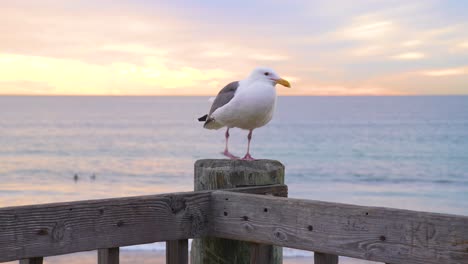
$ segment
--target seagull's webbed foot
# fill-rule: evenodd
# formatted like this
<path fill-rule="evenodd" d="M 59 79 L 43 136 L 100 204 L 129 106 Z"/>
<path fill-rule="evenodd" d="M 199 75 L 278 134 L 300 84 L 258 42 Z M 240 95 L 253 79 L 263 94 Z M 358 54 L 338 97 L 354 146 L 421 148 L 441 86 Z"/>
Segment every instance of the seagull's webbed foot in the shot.
<path fill-rule="evenodd" d="M 240 158 L 236 156 L 231 153 L 227 150 L 225 150 L 225 151 L 221 153 L 223 155 L 231 159 L 236 160 L 234 159 L 238 159 Z"/>
<path fill-rule="evenodd" d="M 255 159 L 248 153 L 242 158 L 242 160 L 246 160 L 253 161 L 257 159 Z"/>

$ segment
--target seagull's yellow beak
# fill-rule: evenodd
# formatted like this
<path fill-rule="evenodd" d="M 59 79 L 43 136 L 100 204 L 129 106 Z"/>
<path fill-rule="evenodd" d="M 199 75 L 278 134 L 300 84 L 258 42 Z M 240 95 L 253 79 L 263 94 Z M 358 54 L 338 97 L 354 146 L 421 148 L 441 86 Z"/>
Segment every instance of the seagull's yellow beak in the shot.
<path fill-rule="evenodd" d="M 277 79 L 276 82 L 278 84 L 280 84 L 286 87 L 291 88 L 291 86 L 289 82 L 287 80 L 283 79 Z"/>

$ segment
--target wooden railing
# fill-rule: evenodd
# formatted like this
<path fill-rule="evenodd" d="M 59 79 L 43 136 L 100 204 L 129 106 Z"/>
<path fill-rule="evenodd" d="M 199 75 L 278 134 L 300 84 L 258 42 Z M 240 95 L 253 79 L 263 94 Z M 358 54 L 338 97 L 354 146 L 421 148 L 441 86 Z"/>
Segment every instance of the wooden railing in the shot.
<path fill-rule="evenodd" d="M 212 205 L 213 224 L 207 235 L 259 243 L 275 245 L 318 252 L 389 263 L 468 263 L 468 217 L 376 207 L 359 206 L 289 198 L 261 196 L 256 195 L 217 191 L 212 193 L 211 201 Z"/>
<path fill-rule="evenodd" d="M 157 242 L 166 241 L 168 263 L 187 263 L 188 250 L 187 239 L 201 237 L 209 235 L 212 224 L 212 200 L 213 191 L 201 191 L 199 192 L 175 193 L 145 196 L 34 205 L 28 206 L 8 207 L 0 209 L 0 262 L 18 260 L 22 263 L 42 263 L 42 257 L 59 255 L 98 249 L 98 263 L 118 263 L 119 247 Z M 236 191 L 258 194 L 269 194 L 280 195 L 287 192 L 287 187 L 283 185 L 240 188 Z"/>
<path fill-rule="evenodd" d="M 299 199 L 286 198 L 287 188 L 283 183 L 266 186 L 248 187 L 224 190 L 203 191 L 60 203 L 0 208 L 0 262 L 18 260 L 22 263 L 42 263 L 44 257 L 98 249 L 97 263 L 102 264 L 119 264 L 119 247 L 156 242 L 166 241 L 166 263 L 188 264 L 188 239 L 214 237 L 250 242 L 250 263 L 272 263 L 269 245 L 274 245 L 311 251 L 315 251 L 315 263 L 329 264 L 338 262 L 338 255 L 395 264 L 400 263 L 468 264 L 468 217 L 376 207 L 360 206 Z"/>

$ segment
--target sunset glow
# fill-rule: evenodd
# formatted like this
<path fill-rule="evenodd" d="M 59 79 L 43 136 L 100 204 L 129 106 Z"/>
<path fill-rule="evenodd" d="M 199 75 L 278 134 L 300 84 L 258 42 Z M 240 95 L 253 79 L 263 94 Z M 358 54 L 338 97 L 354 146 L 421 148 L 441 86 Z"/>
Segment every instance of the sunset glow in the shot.
<path fill-rule="evenodd" d="M 430 0 L 426 1 L 378 1 L 362 0 L 353 2 L 335 0 L 282 2 L 278 1 L 238 1 L 230 3 L 214 1 L 175 1 L 163 3 L 159 1 L 100 1 L 21 0 L 4 2 L 0 7 L 0 94 L 7 95 L 213 95 L 228 82 L 244 78 L 255 66 L 270 66 L 292 83 L 293 89 L 277 89 L 280 95 L 379 95 L 434 94 L 468 94 L 468 4 L 463 1 Z"/>

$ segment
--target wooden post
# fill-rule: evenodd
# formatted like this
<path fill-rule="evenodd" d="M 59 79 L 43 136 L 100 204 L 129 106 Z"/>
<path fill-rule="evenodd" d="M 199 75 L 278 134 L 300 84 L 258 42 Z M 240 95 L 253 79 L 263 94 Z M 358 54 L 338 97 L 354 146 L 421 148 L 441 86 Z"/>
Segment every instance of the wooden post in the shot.
<path fill-rule="evenodd" d="M 251 243 L 251 255 L 250 264 L 264 264 L 277 263 L 273 261 L 275 256 L 274 257 L 275 252 L 274 247 L 265 244 Z"/>
<path fill-rule="evenodd" d="M 42 264 L 43 262 L 43 257 L 36 257 L 32 258 L 26 259 L 21 259 L 19 262 L 19 264 Z"/>
<path fill-rule="evenodd" d="M 271 160 L 260 160 L 252 161 L 217 159 L 207 159 L 205 160 L 198 160 L 195 164 L 195 191 L 235 188 L 239 187 L 256 186 L 276 184 L 284 184 L 284 165 L 277 161 Z M 277 246 L 261 245 L 263 246 L 251 245 L 253 243 L 210 237 L 193 240 L 191 254 L 191 264 L 206 264 L 223 263 L 228 264 L 232 263 L 240 264 L 249 263 L 253 260 L 257 259 L 251 254 L 258 256 L 267 256 L 271 260 L 270 264 L 278 264 L 282 263 L 282 248 Z M 255 263 L 263 263 L 261 262 L 252 262 Z"/>
<path fill-rule="evenodd" d="M 337 255 L 315 252 L 314 255 L 314 263 L 317 264 L 338 264 L 338 257 Z"/>
<path fill-rule="evenodd" d="M 166 241 L 166 264 L 188 264 L 188 242 L 187 238 L 182 240 L 174 240 Z"/>
<path fill-rule="evenodd" d="M 119 248 L 117 247 L 118 248 L 99 249 L 98 250 L 98 264 L 119 264 Z"/>

